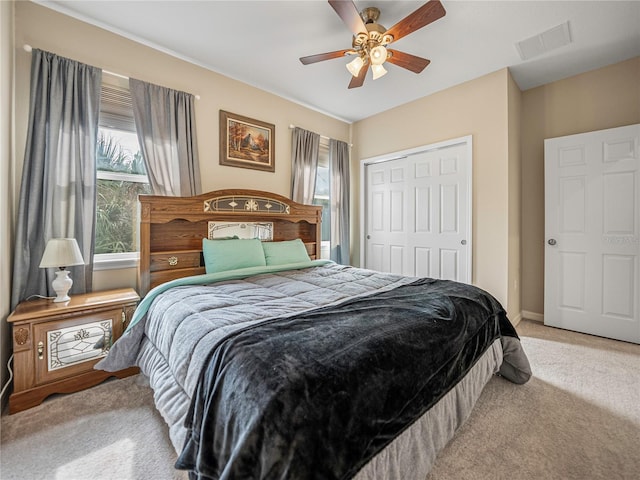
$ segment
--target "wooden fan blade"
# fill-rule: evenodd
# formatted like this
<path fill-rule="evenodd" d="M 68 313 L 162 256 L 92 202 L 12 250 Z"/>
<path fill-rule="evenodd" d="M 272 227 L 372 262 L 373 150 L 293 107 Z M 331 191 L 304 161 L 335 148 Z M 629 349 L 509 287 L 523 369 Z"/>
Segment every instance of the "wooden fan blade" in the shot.
<path fill-rule="evenodd" d="M 403 52 L 395 50 L 387 49 L 390 54 L 386 61 L 389 62 L 418 74 L 422 72 L 429 64 L 430 60 Z"/>
<path fill-rule="evenodd" d="M 359 33 L 367 33 L 367 30 L 363 21 L 353 1 L 337 0 L 329 0 L 329 3 L 353 34 L 356 35 Z"/>
<path fill-rule="evenodd" d="M 362 86 L 364 82 L 367 72 L 369 68 L 369 63 L 366 63 L 360 70 L 360 71 L 357 77 L 352 77 L 350 82 L 348 86 L 349 89 L 353 88 L 357 88 Z"/>
<path fill-rule="evenodd" d="M 340 50 L 336 51 L 330 52 L 302 57 L 301 56 L 300 61 L 305 65 L 306 65 L 326 60 L 343 57 L 354 50 Z"/>
<path fill-rule="evenodd" d="M 393 36 L 393 42 L 439 19 L 445 15 L 446 11 L 439 0 L 431 0 L 390 28 L 385 33 Z"/>

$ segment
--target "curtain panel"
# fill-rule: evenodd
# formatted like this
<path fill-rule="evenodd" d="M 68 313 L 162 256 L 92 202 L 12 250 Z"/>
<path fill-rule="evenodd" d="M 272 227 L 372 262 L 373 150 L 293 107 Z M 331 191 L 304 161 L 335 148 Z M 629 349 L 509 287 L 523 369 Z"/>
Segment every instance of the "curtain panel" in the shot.
<path fill-rule="evenodd" d="M 319 150 L 320 136 L 319 134 L 295 127 L 292 133 L 292 188 L 291 199 L 299 203 L 308 204 L 312 204 L 314 199 Z"/>
<path fill-rule="evenodd" d="M 55 276 L 54 269 L 40 269 L 39 264 L 47 242 L 51 238 L 71 237 L 76 239 L 85 262 L 84 266 L 69 267 L 73 281 L 72 293 L 83 293 L 91 290 L 92 281 L 96 199 L 96 151 L 102 70 L 37 49 L 32 49 L 29 119 L 16 227 L 11 304 L 12 309 L 21 301 L 33 295 L 56 296 L 50 284 Z"/>
<path fill-rule="evenodd" d="M 330 233 L 331 249 L 330 258 L 337 263 L 346 265 L 350 264 L 350 162 L 349 147 L 346 142 L 331 139 L 329 143 L 329 155 L 331 186 L 330 195 L 331 210 L 330 219 L 331 224 Z"/>
<path fill-rule="evenodd" d="M 150 184 L 155 195 L 176 196 L 192 196 L 201 193 L 201 189 L 195 117 L 194 96 L 187 93 L 152 84 L 131 78 L 129 82 L 132 99 L 136 129 Z"/>

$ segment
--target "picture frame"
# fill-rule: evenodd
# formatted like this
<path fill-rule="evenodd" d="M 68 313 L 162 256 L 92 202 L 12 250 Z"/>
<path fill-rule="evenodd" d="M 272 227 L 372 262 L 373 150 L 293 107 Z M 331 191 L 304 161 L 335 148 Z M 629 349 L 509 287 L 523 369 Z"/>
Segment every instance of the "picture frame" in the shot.
<path fill-rule="evenodd" d="M 270 172 L 275 172 L 275 125 L 222 110 L 219 113 L 220 131 L 220 151 L 219 164 L 221 165 L 252 169 Z"/>

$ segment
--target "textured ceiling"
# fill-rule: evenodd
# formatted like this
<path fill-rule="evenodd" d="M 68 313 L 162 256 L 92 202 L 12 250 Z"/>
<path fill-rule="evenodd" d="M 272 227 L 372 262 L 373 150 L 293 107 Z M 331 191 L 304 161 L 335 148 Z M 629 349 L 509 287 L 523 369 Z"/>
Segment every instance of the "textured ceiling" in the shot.
<path fill-rule="evenodd" d="M 284 1 L 36 1 L 43 5 L 122 35 L 225 75 L 349 122 L 356 121 L 405 103 L 506 67 L 510 68 L 516 83 L 524 90 L 640 55 L 640 1 L 442 1 L 447 13 L 443 18 L 393 43 L 393 48 L 429 59 L 431 63 L 420 75 L 389 64 L 387 76 L 372 81 L 370 71 L 362 88 L 347 90 L 351 76 L 345 68 L 348 58 L 340 58 L 303 66 L 298 57 L 351 48 L 351 33 L 327 2 L 318 0 Z M 572 43 L 523 61 L 515 44 L 557 26 L 568 21 Z M 380 23 L 388 28 L 422 5 L 423 1 L 356 1 L 358 10 L 374 5 L 381 10 Z"/>

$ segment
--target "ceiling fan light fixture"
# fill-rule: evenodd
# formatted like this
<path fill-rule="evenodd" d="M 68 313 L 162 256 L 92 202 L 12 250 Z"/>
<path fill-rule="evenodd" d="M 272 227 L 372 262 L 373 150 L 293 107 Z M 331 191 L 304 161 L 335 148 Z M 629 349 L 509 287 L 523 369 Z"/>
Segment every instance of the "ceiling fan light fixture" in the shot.
<path fill-rule="evenodd" d="M 373 80 L 375 80 L 383 76 L 387 73 L 387 70 L 381 65 L 380 65 L 375 64 L 371 66 L 373 75 Z"/>
<path fill-rule="evenodd" d="M 382 65 L 387 59 L 388 53 L 386 48 L 382 45 L 379 45 L 371 49 L 370 53 L 370 57 L 372 65 Z"/>
<path fill-rule="evenodd" d="M 360 71 L 364 64 L 363 58 L 359 55 L 346 65 L 347 70 L 353 75 L 351 76 L 357 77 Z"/>
<path fill-rule="evenodd" d="M 432 23 L 445 16 L 446 12 L 440 0 L 428 0 L 420 7 L 405 17 L 388 29 L 377 22 L 381 11 L 375 7 L 369 7 L 359 12 L 353 0 L 328 0 L 330 5 L 352 34 L 351 41 L 352 49 L 340 50 L 299 58 L 302 64 L 306 65 L 349 55 L 356 56 L 346 66 L 352 77 L 348 85 L 349 89 L 362 87 L 371 65 L 374 80 L 384 76 L 387 72 L 383 65 L 387 60 L 397 66 L 418 74 L 429 64 L 430 60 L 396 50 L 386 50 L 388 45 Z"/>

